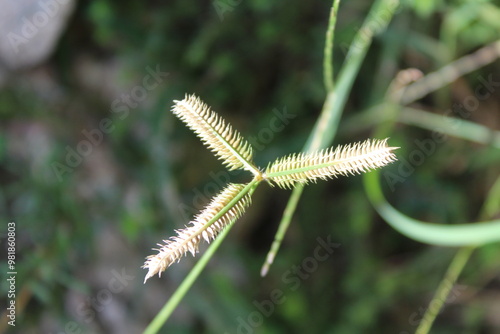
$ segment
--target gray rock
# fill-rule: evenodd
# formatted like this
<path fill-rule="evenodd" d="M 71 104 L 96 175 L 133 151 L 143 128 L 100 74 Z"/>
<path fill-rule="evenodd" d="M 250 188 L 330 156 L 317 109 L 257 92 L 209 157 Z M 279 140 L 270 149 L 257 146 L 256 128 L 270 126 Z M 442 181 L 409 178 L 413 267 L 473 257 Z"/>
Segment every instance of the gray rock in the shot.
<path fill-rule="evenodd" d="M 46 60 L 53 50 L 66 25 L 69 18 L 75 7 L 76 2 L 73 0 L 0 0 L 0 84 L 9 72 L 34 66 Z"/>

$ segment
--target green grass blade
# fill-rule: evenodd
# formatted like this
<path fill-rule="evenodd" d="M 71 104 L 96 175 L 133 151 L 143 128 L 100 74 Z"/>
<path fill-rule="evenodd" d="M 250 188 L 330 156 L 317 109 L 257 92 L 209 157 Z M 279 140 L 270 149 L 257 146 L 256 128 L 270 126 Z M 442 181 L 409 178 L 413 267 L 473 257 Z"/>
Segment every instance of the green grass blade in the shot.
<path fill-rule="evenodd" d="M 438 131 L 447 135 L 468 140 L 486 145 L 492 145 L 492 146 L 500 149 L 500 131 L 496 131 L 479 124 L 474 123 L 470 121 L 460 119 L 453 117 L 453 118 L 416 109 L 408 107 L 403 109 L 398 117 L 398 121 L 403 123 L 420 127 L 433 131 Z"/>
<path fill-rule="evenodd" d="M 485 222 L 479 222 L 464 224 L 439 224 L 423 222 L 409 217 L 403 214 L 390 205 L 384 197 L 381 187 L 378 170 L 364 175 L 364 179 L 366 191 L 370 200 L 377 211 L 392 227 L 402 234 L 417 241 L 440 246 L 477 246 L 492 242 L 496 242 L 500 241 L 500 219 L 493 220 Z"/>
<path fill-rule="evenodd" d="M 425 111 L 410 107 L 400 107 L 388 102 L 384 102 L 376 105 L 368 109 L 364 112 L 351 118 L 343 124 L 342 131 L 348 133 L 355 131 L 364 131 L 375 125 L 385 123 L 389 123 L 395 119 L 400 123 L 415 126 L 432 131 L 438 132 L 444 135 L 455 137 L 486 145 L 490 145 L 496 148 L 500 148 L 500 132 L 487 127 L 467 120 L 454 117 L 449 117 L 442 114 Z M 395 110 L 394 113 L 389 111 Z"/>
<path fill-rule="evenodd" d="M 391 19 L 396 9 L 399 5 L 399 1 L 384 0 L 378 0 L 373 4 L 367 17 L 362 26 L 355 36 L 339 74 L 335 87 L 335 91 L 329 91 L 322 109 L 322 111 L 306 144 L 304 150 L 310 152 L 328 146 L 332 141 L 337 131 L 341 115 L 356 76 L 358 73 L 374 35 L 384 30 Z M 303 185 L 297 185 L 293 191 L 281 220 L 273 245 L 267 256 L 260 273 L 267 273 L 271 264 L 270 260 L 274 259 L 279 248 L 280 243 L 284 236 L 289 225 L 292 216 L 295 211 L 303 189 Z M 373 22 L 377 22 L 376 29 L 373 29 Z M 325 75 L 330 70 L 324 70 Z"/>

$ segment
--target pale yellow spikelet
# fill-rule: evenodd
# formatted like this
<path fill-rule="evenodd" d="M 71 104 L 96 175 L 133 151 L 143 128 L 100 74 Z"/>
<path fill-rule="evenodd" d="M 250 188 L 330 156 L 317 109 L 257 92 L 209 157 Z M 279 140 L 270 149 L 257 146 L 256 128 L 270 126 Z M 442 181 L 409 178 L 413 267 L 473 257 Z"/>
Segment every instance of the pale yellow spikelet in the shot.
<path fill-rule="evenodd" d="M 194 95 L 186 95 L 184 99 L 180 101 L 176 101 L 171 111 L 184 122 L 201 138 L 202 142 L 210 148 L 223 162 L 230 170 L 243 168 L 259 176 L 260 172 L 252 161 L 253 151 L 251 145 L 235 130 L 207 105 Z"/>
<path fill-rule="evenodd" d="M 196 216 L 189 226 L 176 231 L 177 235 L 172 237 L 168 240 L 164 240 L 164 244 L 159 244 L 158 254 L 148 256 L 143 268 L 149 269 L 144 281 L 158 273 L 159 275 L 172 264 L 179 261 L 188 251 L 195 255 L 198 250 L 198 246 L 202 238 L 209 242 L 217 236 L 225 227 L 233 222 L 242 215 L 245 210 L 249 205 L 251 200 L 249 193 L 244 194 L 243 196 L 229 207 L 225 213 L 221 214 L 222 210 L 229 205 L 242 192 L 245 187 L 243 184 L 229 184 L 226 188 L 217 195 L 211 201 L 200 214 Z"/>
<path fill-rule="evenodd" d="M 295 184 L 300 183 L 306 184 L 311 181 L 316 182 L 318 178 L 324 180 L 342 175 L 347 176 L 357 174 L 387 165 L 387 164 L 396 160 L 396 156 L 392 151 L 398 147 L 390 147 L 386 144 L 388 139 L 380 140 L 373 139 L 362 142 L 326 149 L 311 153 L 306 153 L 294 154 L 280 158 L 268 166 L 263 177 L 283 188 L 292 188 Z"/>

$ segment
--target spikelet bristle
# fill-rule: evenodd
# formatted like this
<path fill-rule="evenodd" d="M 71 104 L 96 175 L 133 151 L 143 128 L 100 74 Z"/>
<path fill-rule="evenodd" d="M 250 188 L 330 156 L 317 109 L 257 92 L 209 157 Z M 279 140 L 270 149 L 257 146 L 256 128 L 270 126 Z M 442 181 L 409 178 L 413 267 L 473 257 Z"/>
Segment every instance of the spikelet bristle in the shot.
<path fill-rule="evenodd" d="M 163 240 L 164 244 L 159 244 L 158 254 L 148 256 L 143 268 L 148 269 L 144 282 L 151 277 L 158 273 L 159 275 L 172 264 L 178 261 L 189 251 L 194 257 L 198 250 L 198 246 L 202 238 L 208 242 L 213 239 L 228 225 L 241 216 L 250 203 L 250 195 L 247 193 L 241 198 L 220 217 L 216 221 L 209 225 L 209 222 L 235 198 L 246 186 L 242 184 L 229 184 L 226 188 L 217 195 L 213 199 L 201 213 L 196 216 L 189 226 L 175 231 L 177 235 L 172 237 L 168 240 Z"/>
<path fill-rule="evenodd" d="M 298 183 L 306 184 L 309 182 L 316 182 L 318 178 L 324 180 L 342 175 L 345 176 L 359 174 L 377 168 L 384 166 L 396 160 L 396 156 L 392 151 L 398 147 L 390 147 L 386 144 L 388 139 L 382 140 L 370 140 L 333 148 L 320 150 L 312 153 L 304 153 L 294 154 L 279 158 L 272 164 L 268 166 L 263 177 L 283 188 L 292 188 Z"/>
<path fill-rule="evenodd" d="M 233 170 L 243 168 L 248 170 L 255 174 L 258 170 L 252 162 L 253 152 L 251 145 L 243 138 L 239 132 L 233 129 L 231 125 L 214 112 L 204 103 L 200 99 L 193 95 L 186 95 L 184 99 L 180 101 L 174 101 L 175 105 L 172 108 L 172 112 L 200 137 L 203 143 L 222 160 L 229 170 Z"/>

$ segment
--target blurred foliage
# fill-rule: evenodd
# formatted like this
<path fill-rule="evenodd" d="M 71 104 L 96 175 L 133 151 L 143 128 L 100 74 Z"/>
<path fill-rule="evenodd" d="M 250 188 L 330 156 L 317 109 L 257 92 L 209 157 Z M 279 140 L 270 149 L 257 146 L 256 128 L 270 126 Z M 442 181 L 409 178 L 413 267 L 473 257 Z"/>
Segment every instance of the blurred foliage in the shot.
<path fill-rule="evenodd" d="M 82 333 L 133 333 L 141 331 L 171 294 L 195 260 L 187 258 L 167 271 L 163 277 L 141 285 L 145 271 L 139 268 L 152 247 L 190 219 L 181 205 L 189 207 L 189 214 L 194 213 L 215 190 L 207 188 L 222 167 L 186 128 L 168 112 L 173 100 L 182 98 L 185 93 L 196 93 L 246 136 L 255 136 L 262 149 L 256 151 L 257 164 L 301 149 L 323 104 L 322 56 L 330 3 L 326 1 L 271 2 L 260 0 L 234 1 L 158 1 L 126 2 L 96 0 L 80 3 L 51 59 L 37 68 L 17 73 L 0 92 L 0 220 L 17 223 L 18 321 L 24 333 L 71 332 L 64 326 L 73 321 Z M 455 250 L 418 244 L 395 232 L 374 213 L 363 191 L 360 176 L 306 187 L 288 235 L 267 278 L 259 278 L 259 271 L 290 193 L 261 186 L 248 213 L 237 223 L 220 250 L 164 329 L 164 333 L 238 333 L 238 325 L 256 323 L 247 333 L 413 333 Z M 491 1 L 419 1 L 406 1 L 385 33 L 376 39 L 354 86 L 342 122 L 347 122 L 384 97 L 388 86 L 400 69 L 416 66 L 426 74 L 498 38 L 500 8 Z M 393 192 L 386 192 L 392 203 L 408 215 L 426 221 L 455 223 L 475 220 L 491 185 L 499 175 L 499 151 L 450 137 Z M 499 245 L 495 244 L 476 250 L 454 292 L 455 296 L 434 324 L 435 333 L 491 333 L 499 331 L 498 317 L 500 277 L 498 266 Z M 496 62 L 417 102 L 419 107 L 441 113 L 470 94 L 490 74 L 499 81 L 500 61 Z M 357 0 L 341 3 L 335 39 L 335 69 L 339 68 L 351 39 L 363 20 L 371 2 Z M 59 180 L 53 162 L 64 163 L 70 148 L 75 150 L 86 137 L 81 131 L 97 129 L 104 118 L 112 119 L 113 130 L 103 135 L 102 142 Z M 169 75 L 126 113 L 113 111 L 113 101 L 133 92 L 149 71 L 158 67 Z M 313 254 L 321 237 L 341 245 L 314 270 L 300 278 L 294 270 Z M 496 90 L 469 119 L 498 131 L 500 96 Z M 402 158 L 415 148 L 415 140 L 431 137 L 428 130 L 399 125 L 390 138 L 400 144 Z M 91 303 L 121 268 L 134 277 L 123 291 L 95 307 Z M 286 111 L 295 116 L 283 130 L 268 137 L 263 132 L 274 118 L 273 110 Z M 340 123 L 338 144 L 368 138 L 373 127 L 358 126 L 344 132 Z M 258 306 L 271 299 L 276 288 L 283 293 L 280 304 L 273 304 L 269 316 L 259 316 Z M 213 4 L 225 4 L 228 10 L 219 15 Z M 2 298 L 7 289 L 2 281 Z M 398 163 L 387 168 L 397 171 Z M 3 261 L 0 270 L 8 272 Z M 236 180 L 246 176 L 230 175 Z"/>

